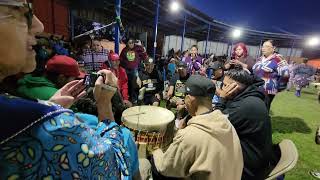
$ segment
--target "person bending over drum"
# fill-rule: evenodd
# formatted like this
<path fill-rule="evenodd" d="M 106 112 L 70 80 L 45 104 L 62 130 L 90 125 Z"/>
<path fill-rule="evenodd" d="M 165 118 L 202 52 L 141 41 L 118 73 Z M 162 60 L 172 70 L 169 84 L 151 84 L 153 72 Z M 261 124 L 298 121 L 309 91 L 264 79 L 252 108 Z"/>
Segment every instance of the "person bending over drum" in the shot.
<path fill-rule="evenodd" d="M 215 87 L 212 81 L 205 77 L 198 75 L 194 75 L 189 78 L 185 84 L 186 95 L 185 100 L 186 107 L 189 113 L 192 117 L 187 123 L 185 128 L 177 131 L 172 143 L 165 152 L 160 149 L 153 151 L 152 167 L 154 174 L 154 179 L 166 179 L 161 176 L 197 179 L 224 180 L 240 180 L 241 178 L 243 163 L 242 153 L 239 139 L 235 130 L 225 114 L 224 116 L 220 110 L 213 111 L 211 101 L 213 95 L 215 91 Z"/>
<path fill-rule="evenodd" d="M 155 67 L 154 61 L 152 58 L 148 58 L 144 63 L 144 70 L 139 72 L 138 85 L 140 87 L 138 99 L 139 100 L 141 104 L 159 106 L 160 102 L 160 96 L 162 89 L 162 85 L 159 73 Z"/>

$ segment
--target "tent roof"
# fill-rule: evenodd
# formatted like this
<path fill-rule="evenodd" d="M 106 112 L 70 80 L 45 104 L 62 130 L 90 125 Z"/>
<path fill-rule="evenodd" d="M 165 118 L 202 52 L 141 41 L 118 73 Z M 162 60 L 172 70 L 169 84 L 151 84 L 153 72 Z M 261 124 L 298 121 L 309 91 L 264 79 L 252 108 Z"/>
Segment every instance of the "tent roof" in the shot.
<path fill-rule="evenodd" d="M 186 32 L 185 36 L 191 38 L 197 39 L 198 41 L 205 40 L 207 36 L 208 24 L 211 24 L 210 41 L 231 42 L 230 32 L 236 27 L 218 21 L 186 3 L 186 0 L 180 0 L 184 6 L 184 11 L 172 14 L 169 9 L 170 0 L 160 0 L 160 13 L 159 18 L 158 31 L 163 33 L 166 35 L 181 35 L 182 33 L 184 21 L 184 12 L 187 14 Z M 157 0 L 122 0 L 121 12 L 121 16 L 124 26 L 132 24 L 148 27 L 153 29 L 154 25 L 155 9 Z M 282 47 L 291 47 L 294 38 L 296 48 L 301 43 L 302 37 L 294 34 L 289 34 L 266 32 L 249 29 L 243 29 L 244 33 L 243 37 L 238 41 L 242 41 L 252 45 L 259 45 L 261 40 L 273 39 L 277 41 L 278 45 Z M 106 17 L 111 17 L 115 16 L 115 0 L 72 0 L 74 8 L 91 8 L 103 10 Z"/>

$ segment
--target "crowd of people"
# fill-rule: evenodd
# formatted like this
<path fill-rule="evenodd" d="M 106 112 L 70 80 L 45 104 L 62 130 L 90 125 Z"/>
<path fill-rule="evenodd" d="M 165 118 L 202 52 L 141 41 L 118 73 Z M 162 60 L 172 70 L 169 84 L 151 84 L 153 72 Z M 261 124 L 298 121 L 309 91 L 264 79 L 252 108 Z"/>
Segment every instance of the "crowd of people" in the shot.
<path fill-rule="evenodd" d="M 316 71 L 305 63 L 295 65 L 286 61 L 284 57 L 276 52 L 276 44 L 273 40 L 264 41 L 262 48 L 262 56 L 256 60 L 249 56 L 245 43 L 239 43 L 234 46 L 232 56 L 228 58 L 211 56 L 206 58 L 200 56 L 196 44 L 183 53 L 170 52 L 167 57 L 152 59 L 147 53 L 144 47 L 133 38 L 129 38 L 125 48 L 118 54 L 109 49 L 104 49 L 100 41 L 96 39 L 82 47 L 80 54 L 69 51 L 58 41 L 49 47 L 55 51 L 48 53 L 46 44 L 34 38 L 45 29 L 39 19 L 33 14 L 31 5 L 25 0 L 16 0 L 10 1 L 0 0 L 0 40 L 8 43 L 0 45 L 0 78 L 1 84 L 0 115 L 7 122 L 1 126 L 0 159 L 0 179 L 140 179 L 145 176 L 139 168 L 139 159 L 135 142 L 129 130 L 121 125 L 121 115 L 124 110 L 133 106 L 145 105 L 162 106 L 175 112 L 176 133 L 167 150 L 159 149 L 153 150 L 153 156 L 149 158 L 154 179 L 174 178 L 244 180 L 265 179 L 278 162 L 280 155 L 278 147 L 272 143 L 271 121 L 269 114 L 272 102 L 277 93 L 293 85 L 296 85 L 296 96 L 300 97 L 302 88 L 307 86 Z M 95 81 L 86 85 L 88 74 L 97 74 Z"/>

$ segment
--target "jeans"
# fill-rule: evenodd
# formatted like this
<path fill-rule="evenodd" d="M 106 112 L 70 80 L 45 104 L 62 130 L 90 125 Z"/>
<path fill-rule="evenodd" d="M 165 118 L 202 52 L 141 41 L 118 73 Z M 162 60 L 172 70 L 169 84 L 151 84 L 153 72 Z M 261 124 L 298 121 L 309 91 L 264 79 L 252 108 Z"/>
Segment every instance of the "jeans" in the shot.
<path fill-rule="evenodd" d="M 133 103 L 137 102 L 138 96 L 138 92 L 137 94 L 138 88 L 138 86 L 136 82 L 138 74 L 138 69 L 134 69 L 130 70 L 131 69 L 126 69 L 126 71 L 128 78 L 128 88 L 130 101 Z"/>

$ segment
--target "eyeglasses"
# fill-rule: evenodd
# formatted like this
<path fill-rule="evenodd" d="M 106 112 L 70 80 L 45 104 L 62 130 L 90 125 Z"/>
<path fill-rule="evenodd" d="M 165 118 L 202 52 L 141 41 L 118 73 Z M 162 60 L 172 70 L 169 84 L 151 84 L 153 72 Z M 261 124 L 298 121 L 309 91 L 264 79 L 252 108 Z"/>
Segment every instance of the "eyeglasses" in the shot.
<path fill-rule="evenodd" d="M 13 8 L 18 10 L 23 13 L 27 21 L 28 30 L 29 28 L 30 30 L 32 25 L 33 15 L 34 15 L 32 7 L 32 3 L 23 3 L 15 2 L 17 3 L 10 2 L 6 2 L 0 2 L 0 6 L 6 6 L 13 7 Z M 8 15 L 6 16 L 0 17 L 0 19 L 4 19 L 7 18 L 14 16 L 12 15 Z"/>

